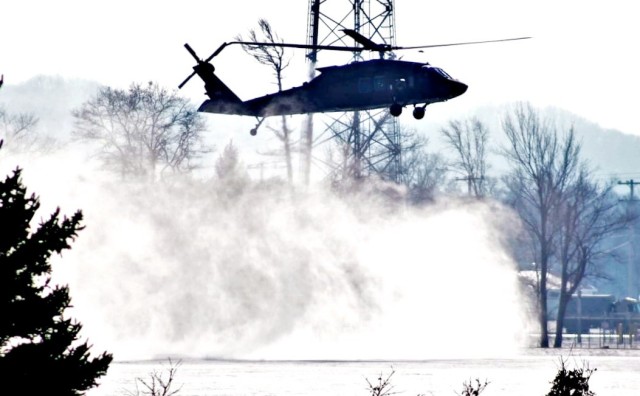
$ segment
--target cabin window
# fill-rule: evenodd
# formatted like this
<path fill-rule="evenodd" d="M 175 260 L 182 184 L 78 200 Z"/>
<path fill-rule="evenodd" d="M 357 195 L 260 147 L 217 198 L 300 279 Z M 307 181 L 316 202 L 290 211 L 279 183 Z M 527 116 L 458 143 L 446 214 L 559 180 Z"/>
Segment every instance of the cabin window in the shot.
<path fill-rule="evenodd" d="M 394 83 L 394 89 L 398 91 L 402 91 L 403 90 L 407 87 L 407 83 L 406 79 L 402 78 L 397 78 Z"/>
<path fill-rule="evenodd" d="M 372 90 L 372 85 L 371 78 L 367 77 L 362 77 L 364 78 L 359 78 L 358 83 L 358 89 L 359 93 L 370 93 Z"/>
<path fill-rule="evenodd" d="M 386 84 L 386 80 L 384 76 L 379 76 L 374 78 L 374 90 L 377 91 L 383 91 L 388 89 L 387 85 Z"/>

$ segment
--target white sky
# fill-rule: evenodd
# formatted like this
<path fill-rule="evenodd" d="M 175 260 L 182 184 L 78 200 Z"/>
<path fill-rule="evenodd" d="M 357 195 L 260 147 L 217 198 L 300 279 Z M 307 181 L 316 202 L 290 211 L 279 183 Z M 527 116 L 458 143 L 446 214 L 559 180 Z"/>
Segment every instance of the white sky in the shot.
<path fill-rule="evenodd" d="M 528 100 L 537 105 L 562 107 L 601 125 L 640 135 L 637 93 L 640 89 L 640 57 L 638 53 L 640 34 L 636 1 L 546 0 L 470 0 L 418 1 L 396 0 L 397 44 L 403 46 L 524 36 L 534 36 L 532 40 L 509 43 L 435 49 L 422 54 L 413 51 L 400 53 L 406 60 L 427 61 L 441 67 L 470 86 L 466 94 L 446 104 L 438 105 L 438 112 L 460 112 L 477 105 L 500 103 L 513 100 Z M 308 0 L 162 1 L 138 0 L 101 2 L 72 0 L 10 0 L 2 4 L 0 30 L 0 70 L 7 84 L 21 83 L 40 73 L 95 80 L 108 85 L 126 87 L 132 82 L 156 81 L 168 87 L 176 87 L 191 71 L 193 60 L 182 46 L 187 41 L 204 59 L 223 42 L 256 27 L 257 19 L 265 17 L 285 41 L 305 43 L 306 39 Z M 236 48 L 230 47 L 214 60 L 218 74 L 243 100 L 274 91 L 269 71 Z M 295 59 L 286 77 L 288 86 L 299 85 L 304 79 L 304 51 L 291 52 Z M 197 103 L 203 100 L 201 83 L 195 78 L 182 92 Z"/>

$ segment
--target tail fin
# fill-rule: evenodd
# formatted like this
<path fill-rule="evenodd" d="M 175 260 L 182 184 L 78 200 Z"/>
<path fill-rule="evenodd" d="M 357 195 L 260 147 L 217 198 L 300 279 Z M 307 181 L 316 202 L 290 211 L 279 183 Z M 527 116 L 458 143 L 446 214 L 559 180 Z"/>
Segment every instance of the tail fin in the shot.
<path fill-rule="evenodd" d="M 225 84 L 214 74 L 214 69 L 211 64 L 203 62 L 194 67 L 194 70 L 205 83 L 205 90 L 207 95 L 210 99 L 203 102 L 197 111 L 221 114 L 252 115 L 256 115 L 250 111 L 240 98 Z"/>
<path fill-rule="evenodd" d="M 178 86 L 181 88 L 196 74 L 204 81 L 206 94 L 210 98 L 202 103 L 198 111 L 205 112 L 225 114 L 255 115 L 241 99 L 214 74 L 215 68 L 209 61 L 220 51 L 217 51 L 205 60 L 201 60 L 189 45 L 185 44 L 184 46 L 197 62 L 196 66 L 193 67 L 194 71 Z"/>
<path fill-rule="evenodd" d="M 236 94 L 214 74 L 214 67 L 210 63 L 202 62 L 195 66 L 194 69 L 198 75 L 205 83 L 205 88 L 207 96 L 212 100 L 221 100 L 233 103 L 243 103 Z"/>

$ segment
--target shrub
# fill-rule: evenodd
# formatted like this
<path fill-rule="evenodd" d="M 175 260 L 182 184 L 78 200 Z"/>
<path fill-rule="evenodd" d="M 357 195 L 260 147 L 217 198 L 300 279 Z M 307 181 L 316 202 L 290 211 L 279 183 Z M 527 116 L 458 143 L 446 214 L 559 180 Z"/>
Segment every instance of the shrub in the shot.
<path fill-rule="evenodd" d="M 590 369 L 587 363 L 583 362 L 582 367 L 577 367 L 569 370 L 566 365 L 566 359 L 562 358 L 560 359 L 561 365 L 556 376 L 552 382 L 552 386 L 547 396 L 595 396 L 595 393 L 589 389 L 589 381 L 591 376 L 597 369 Z"/>

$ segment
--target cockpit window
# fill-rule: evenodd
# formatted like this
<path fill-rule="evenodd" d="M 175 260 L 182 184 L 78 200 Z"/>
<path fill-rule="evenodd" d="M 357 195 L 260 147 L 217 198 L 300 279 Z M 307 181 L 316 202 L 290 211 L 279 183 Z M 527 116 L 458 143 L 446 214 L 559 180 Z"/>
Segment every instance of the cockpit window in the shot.
<path fill-rule="evenodd" d="M 432 69 L 434 70 L 439 74 L 448 79 L 452 79 L 453 78 L 443 70 L 439 68 L 435 67 Z"/>

